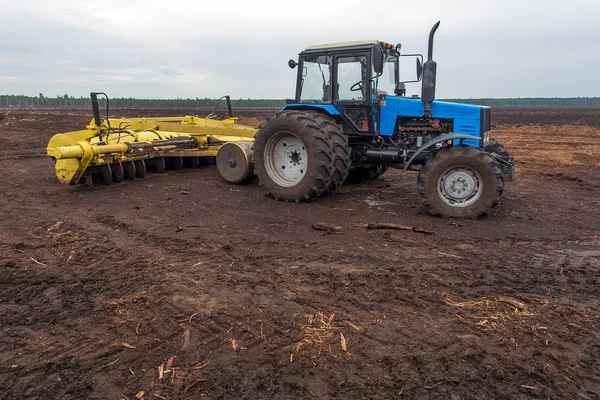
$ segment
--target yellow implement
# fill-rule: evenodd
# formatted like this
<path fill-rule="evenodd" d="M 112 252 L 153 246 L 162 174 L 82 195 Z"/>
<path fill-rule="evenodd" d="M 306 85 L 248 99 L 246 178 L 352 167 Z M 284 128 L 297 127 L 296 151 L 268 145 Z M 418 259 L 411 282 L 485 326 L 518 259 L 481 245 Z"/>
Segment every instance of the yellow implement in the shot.
<path fill-rule="evenodd" d="M 94 180 L 105 184 L 144 176 L 148 167 L 159 173 L 164 172 L 167 167 L 180 170 L 183 166 L 194 167 L 211 163 L 222 145 L 229 142 L 252 142 L 256 132 L 254 128 L 238 124 L 236 118 L 229 118 L 221 121 L 193 116 L 185 117 L 129 118 L 102 120 L 96 118 L 83 130 L 57 134 L 52 137 L 47 147 L 47 155 L 56 161 L 55 168 L 58 181 L 74 185 L 83 181 L 91 185 Z"/>

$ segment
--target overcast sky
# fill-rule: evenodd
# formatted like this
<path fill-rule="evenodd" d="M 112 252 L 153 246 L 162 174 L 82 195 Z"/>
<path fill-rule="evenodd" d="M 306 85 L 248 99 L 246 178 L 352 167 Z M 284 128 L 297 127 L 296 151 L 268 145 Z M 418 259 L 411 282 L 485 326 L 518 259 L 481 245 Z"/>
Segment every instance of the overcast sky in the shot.
<path fill-rule="evenodd" d="M 310 44 L 373 39 L 402 44 L 402 51 L 426 53 L 428 31 L 437 20 L 442 20 L 436 36 L 434 57 L 438 64 L 438 97 L 564 97 L 600 95 L 600 80 L 597 76 L 600 64 L 600 0 L 504 0 L 441 0 L 419 1 L 391 0 L 278 0 L 218 1 L 184 0 L 155 1 L 149 0 L 0 0 L 0 94 L 55 95 L 67 93 L 77 96 L 88 95 L 90 91 L 105 91 L 112 97 L 160 98 L 215 97 L 228 94 L 235 98 L 288 98 L 293 96 L 296 70 L 290 70 L 286 61 Z M 410 95 L 418 89 L 409 89 Z"/>

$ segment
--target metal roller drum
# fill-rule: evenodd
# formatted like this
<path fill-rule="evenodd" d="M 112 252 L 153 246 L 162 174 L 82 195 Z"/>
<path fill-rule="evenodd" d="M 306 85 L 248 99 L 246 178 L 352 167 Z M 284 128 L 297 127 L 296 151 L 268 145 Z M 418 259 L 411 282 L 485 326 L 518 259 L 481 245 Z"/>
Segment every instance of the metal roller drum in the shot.
<path fill-rule="evenodd" d="M 254 173 L 254 166 L 252 160 L 252 142 L 229 142 L 222 145 L 217 154 L 216 159 L 216 165 L 219 172 L 223 179 L 230 183 L 237 184 L 251 180 Z"/>

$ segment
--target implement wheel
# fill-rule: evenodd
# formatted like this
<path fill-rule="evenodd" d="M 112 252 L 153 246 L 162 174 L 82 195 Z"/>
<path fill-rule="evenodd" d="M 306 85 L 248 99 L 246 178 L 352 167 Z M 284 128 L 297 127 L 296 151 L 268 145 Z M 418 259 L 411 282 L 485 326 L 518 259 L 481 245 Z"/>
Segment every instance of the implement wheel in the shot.
<path fill-rule="evenodd" d="M 309 201 L 322 195 L 330 190 L 336 169 L 336 142 L 332 136 L 332 124 L 327 120 L 308 112 L 293 110 L 281 112 L 267 119 L 260 127 L 255 137 L 254 152 L 255 171 L 261 183 L 275 199 L 287 201 Z"/>
<path fill-rule="evenodd" d="M 243 183 L 249 181 L 253 178 L 254 168 L 252 161 L 252 142 L 229 142 L 222 145 L 218 151 L 216 158 L 216 166 L 219 173 L 224 180 L 230 183 L 237 184 Z"/>
<path fill-rule="evenodd" d="M 417 186 L 420 197 L 429 213 L 451 217 L 459 217 L 476 219 L 489 213 L 499 203 L 504 187 L 501 171 L 497 163 L 487 152 L 478 148 L 460 145 L 455 147 L 443 149 L 427 160 L 426 164 L 420 169 Z"/>

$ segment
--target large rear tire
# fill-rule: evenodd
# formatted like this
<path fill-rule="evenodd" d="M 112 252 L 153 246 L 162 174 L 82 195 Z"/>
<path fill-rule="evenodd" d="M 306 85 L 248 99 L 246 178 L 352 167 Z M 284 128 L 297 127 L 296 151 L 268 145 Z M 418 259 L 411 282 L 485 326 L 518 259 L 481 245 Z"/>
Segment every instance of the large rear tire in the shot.
<path fill-rule="evenodd" d="M 420 169 L 417 186 L 420 197 L 428 212 L 434 215 L 440 215 L 449 217 L 470 218 L 476 219 L 489 213 L 499 203 L 504 187 L 501 170 L 496 161 L 486 152 L 479 148 L 460 145 L 450 148 L 443 149 L 428 159 L 425 165 Z"/>
<path fill-rule="evenodd" d="M 269 118 L 260 126 L 256 136 L 253 150 L 255 166 L 255 170 L 260 182 L 268 191 L 271 196 L 278 200 L 301 202 L 312 200 L 328 192 L 332 186 L 332 181 L 344 175 L 344 171 L 340 171 L 339 176 L 335 179 L 337 155 L 335 148 L 338 144 L 331 133 L 334 129 L 329 120 L 308 112 L 293 110 L 280 112 Z"/>
<path fill-rule="evenodd" d="M 351 163 L 351 157 L 350 159 L 351 150 L 349 146 L 348 137 L 343 131 L 341 127 L 331 116 L 319 113 L 313 113 L 316 121 L 324 130 L 325 134 L 333 140 L 334 144 L 334 154 L 335 158 L 334 165 L 334 171 L 327 191 L 329 193 L 335 190 L 341 186 L 348 176 Z"/>

